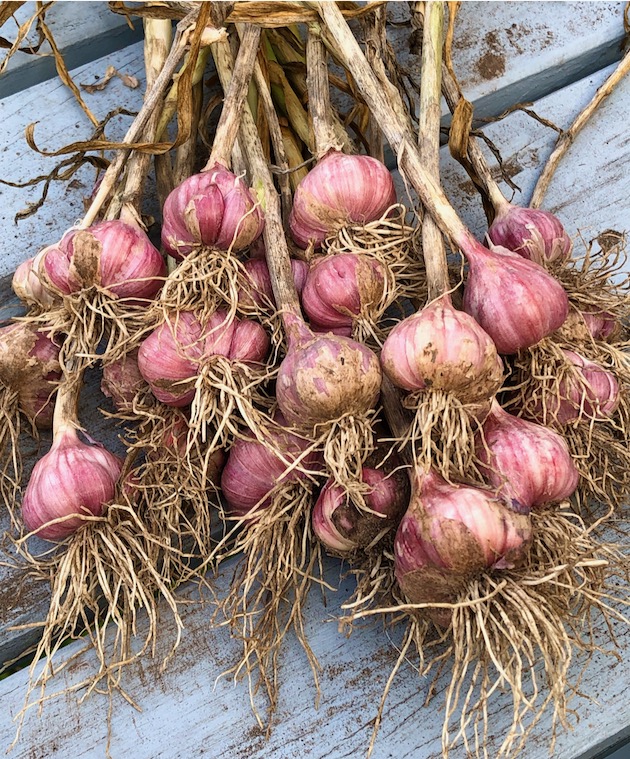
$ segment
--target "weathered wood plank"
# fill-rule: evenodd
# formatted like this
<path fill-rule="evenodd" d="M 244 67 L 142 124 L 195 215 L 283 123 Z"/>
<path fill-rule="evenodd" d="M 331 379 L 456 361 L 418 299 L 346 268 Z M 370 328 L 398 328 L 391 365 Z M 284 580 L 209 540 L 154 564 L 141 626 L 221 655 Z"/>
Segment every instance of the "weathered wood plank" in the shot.
<path fill-rule="evenodd" d="M 630 141 L 627 130 L 628 102 L 630 95 L 630 79 L 624 79 L 618 88 L 603 104 L 577 138 L 558 168 L 543 204 L 544 208 L 558 214 L 573 238 L 580 233 L 587 240 L 608 229 L 630 231 L 630 209 L 627 200 L 630 189 L 630 177 L 627 167 L 630 156 Z M 522 113 L 514 113 L 504 120 L 487 126 L 484 131 L 501 151 L 507 173 L 520 188 L 513 201 L 527 206 L 537 178 L 556 141 L 556 133 Z M 565 130 L 615 68 L 611 66 L 569 87 L 536 102 L 533 109 L 540 115 L 552 121 Z M 481 238 L 487 228 L 482 208 L 466 174 L 444 149 L 441 168 L 444 185 L 453 203 L 474 232 Z M 507 197 L 511 198 L 511 190 L 503 184 Z M 497 162 L 486 152 L 494 167 Z"/>
<path fill-rule="evenodd" d="M 68 69 L 74 69 L 102 56 L 106 56 L 141 39 L 143 35 L 142 23 L 138 20 L 131 29 L 125 18 L 110 11 L 106 2 L 57 2 L 46 12 L 46 20 Z M 6 97 L 52 78 L 56 76 L 55 62 L 48 42 L 44 42 L 36 55 L 19 51 L 12 57 L 4 74 L 0 79 L 0 98 Z M 26 21 L 35 13 L 35 2 L 28 2 L 14 15 L 19 24 Z M 3 28 L 3 36 L 13 41 L 18 27 L 12 22 L 8 22 Z M 36 43 L 35 24 L 31 33 L 21 47 L 26 48 L 28 42 Z"/>
<path fill-rule="evenodd" d="M 338 633 L 335 621 L 341 600 L 351 591 L 351 582 L 339 580 L 339 564 L 332 560 L 327 563 L 327 578 L 340 592 L 328 593 L 325 607 L 318 592 L 312 593 L 307 609 L 307 633 L 322 666 L 320 705 L 314 709 L 315 691 L 304 655 L 295 644 L 288 645 L 282 660 L 283 681 L 278 713 L 270 739 L 266 741 L 250 712 L 247 686 L 216 677 L 233 663 L 238 647 L 224 629 L 209 629 L 210 608 L 194 605 L 186 611 L 187 630 L 176 657 L 163 675 L 155 664 L 144 664 L 127 673 L 126 692 L 143 708 L 141 714 L 117 697 L 113 713 L 110 753 L 114 759 L 128 755 L 165 759 L 183 755 L 250 759 L 310 757 L 343 759 L 365 755 L 380 694 L 397 655 L 395 633 L 391 638 L 378 623 L 356 630 L 348 640 Z M 435 759 L 439 758 L 443 699 L 448 680 L 443 677 L 437 683 L 436 696 L 428 707 L 422 707 L 432 678 L 419 678 L 411 661 L 403 666 L 387 705 L 374 755 L 375 759 Z M 104 756 L 107 741 L 106 700 L 95 696 L 78 707 L 75 696 L 63 696 L 45 705 L 41 720 L 33 713 L 27 717 L 22 738 L 11 754 L 18 759 Z M 559 734 L 555 749 L 555 756 L 591 759 L 611 736 L 619 735 L 630 722 L 630 705 L 624 695 L 630 668 L 629 662 L 598 655 L 587 669 L 580 690 L 599 703 L 582 699 L 575 702 L 580 718 L 572 732 Z M 0 745 L 5 746 L 13 739 L 14 726 L 10 721 L 21 708 L 27 674 L 22 671 L 0 683 L 0 697 L 4 706 L 0 719 Z M 494 756 L 511 711 L 506 700 L 499 695 L 490 705 L 489 716 L 493 728 L 487 755 Z M 548 759 L 551 724 L 543 718 L 522 755 L 526 759 Z M 85 675 L 92 658 L 88 653 L 60 676 L 58 685 L 63 689 Z M 619 629 L 621 646 L 630 645 L 630 629 Z M 79 649 L 79 643 L 61 651 L 61 660 Z M 172 631 L 168 619 L 162 627 L 167 639 Z M 217 590 L 223 591 L 226 579 L 219 580 Z"/>

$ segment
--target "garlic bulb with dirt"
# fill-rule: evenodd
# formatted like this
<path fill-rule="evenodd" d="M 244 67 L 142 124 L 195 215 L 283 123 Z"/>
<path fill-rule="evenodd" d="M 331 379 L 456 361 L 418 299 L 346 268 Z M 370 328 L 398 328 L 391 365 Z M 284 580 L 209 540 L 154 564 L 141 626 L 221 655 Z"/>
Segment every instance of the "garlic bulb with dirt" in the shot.
<path fill-rule="evenodd" d="M 469 314 L 455 309 L 447 296 L 442 296 L 411 316 L 398 323 L 392 330 L 385 341 L 381 353 L 381 364 L 384 372 L 396 386 L 411 392 L 440 390 L 452 393 L 463 403 L 472 404 L 487 401 L 497 393 L 503 381 L 503 364 L 492 339 Z"/>
<path fill-rule="evenodd" d="M 25 322 L 14 322 L 0 328 L 0 388 L 4 388 L 5 393 L 14 394 L 20 411 L 36 426 L 43 429 L 49 427 L 52 421 L 53 405 L 53 396 L 61 375 L 61 369 L 59 363 L 59 347 L 42 330 L 38 330 L 36 326 Z"/>
<path fill-rule="evenodd" d="M 49 246 L 43 253 L 39 267 L 39 273 L 45 285 L 55 293 L 70 295 L 95 286 L 104 290 L 113 298 L 124 299 L 126 303 L 135 305 L 151 300 L 162 286 L 166 271 L 165 261 L 140 227 L 118 220 L 97 223 L 85 230 L 71 229 L 62 238 L 58 244 Z"/>
<path fill-rule="evenodd" d="M 340 554 L 349 554 L 361 548 L 367 548 L 377 537 L 382 536 L 397 526 L 408 504 L 409 493 L 407 474 L 402 472 L 387 473 L 381 470 L 363 466 L 361 480 L 369 486 L 369 490 L 364 494 L 366 509 L 358 509 L 353 503 L 349 502 L 343 489 L 330 479 L 324 486 L 313 508 L 311 520 L 313 531 L 320 541 L 330 550 Z"/>
<path fill-rule="evenodd" d="M 482 463 L 482 472 L 487 482 L 494 487 L 507 502 L 521 504 L 534 508 L 538 508 L 550 503 L 556 503 L 570 497 L 578 486 L 579 474 L 570 454 L 567 444 L 560 435 L 547 427 L 515 417 L 503 410 L 496 400 L 483 424 L 482 433 L 478 438 L 476 448 L 477 457 Z"/>
<path fill-rule="evenodd" d="M 278 373 L 276 391 L 278 404 L 287 421 L 301 427 L 321 425 L 348 415 L 364 415 L 374 408 L 380 393 L 381 371 L 378 359 L 369 348 L 348 338 L 331 334 L 319 335 L 312 332 L 304 323 L 294 319 L 288 334 L 289 346 Z"/>
<path fill-rule="evenodd" d="M 493 244 L 507 249 L 540 265 L 559 263 L 563 263 L 571 257 L 572 242 L 559 219 L 551 213 L 543 210 L 513 205 L 506 200 L 495 208 L 496 215 L 488 231 L 488 236 Z"/>
<path fill-rule="evenodd" d="M 378 219 L 396 202 L 396 192 L 391 174 L 385 165 L 372 157 L 361 155 L 348 155 L 332 149 L 316 165 L 301 182 L 296 191 L 289 223 L 292 236 L 297 245 L 306 250 L 309 244 L 318 248 L 326 238 L 337 233 L 341 228 L 357 223 L 365 224 Z"/>
<path fill-rule="evenodd" d="M 454 603 L 469 581 L 487 570 L 512 568 L 523 562 L 532 536 L 532 527 L 528 508 L 510 506 L 491 491 L 483 488 L 447 482 L 434 471 L 417 468 L 412 477 L 412 494 L 409 508 L 403 517 L 396 534 L 394 546 L 396 579 L 409 602 L 417 604 Z M 440 624 L 448 624 L 450 610 L 434 610 L 434 619 Z"/>

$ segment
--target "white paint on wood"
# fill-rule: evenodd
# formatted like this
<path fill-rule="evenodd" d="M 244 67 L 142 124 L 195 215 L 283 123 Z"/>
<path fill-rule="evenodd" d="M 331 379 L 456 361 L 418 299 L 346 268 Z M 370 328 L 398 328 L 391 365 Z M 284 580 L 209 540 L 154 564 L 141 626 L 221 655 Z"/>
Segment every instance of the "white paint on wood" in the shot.
<path fill-rule="evenodd" d="M 142 38 L 142 22 L 136 19 L 132 30 L 125 17 L 111 12 L 106 2 L 54 2 L 44 16 L 68 69 L 73 69 L 102 56 L 108 55 Z M 10 60 L 6 69 L 0 80 L 0 98 L 8 96 L 56 76 L 55 61 L 49 44 L 46 40 L 35 55 L 18 50 Z M 35 2 L 27 2 L 13 16 L 18 23 L 23 24 L 36 13 Z M 17 33 L 17 25 L 12 18 L 3 27 L 1 35 L 13 42 Z M 28 36 L 20 47 L 24 49 L 38 42 L 35 22 Z M 1 50 L 0 55 L 4 58 L 5 51 Z"/>

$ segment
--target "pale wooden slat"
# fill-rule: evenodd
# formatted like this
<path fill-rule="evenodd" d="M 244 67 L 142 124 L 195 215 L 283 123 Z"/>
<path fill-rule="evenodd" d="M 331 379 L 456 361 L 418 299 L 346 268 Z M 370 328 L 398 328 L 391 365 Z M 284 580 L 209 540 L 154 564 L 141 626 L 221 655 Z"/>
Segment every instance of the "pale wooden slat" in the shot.
<path fill-rule="evenodd" d="M 278 712 L 269 741 L 265 740 L 250 711 L 247 686 L 216 677 L 233 663 L 239 647 L 222 629 L 209 629 L 210 609 L 194 605 L 186 610 L 187 629 L 176 657 L 163 675 L 156 664 L 147 663 L 126 674 L 126 692 L 143 708 L 140 714 L 118 697 L 114 700 L 110 753 L 114 758 L 132 754 L 140 759 L 168 759 L 183 756 L 226 757 L 248 759 L 292 759 L 296 757 L 348 759 L 365 755 L 379 698 L 396 656 L 396 633 L 390 638 L 378 623 L 356 630 L 348 640 L 338 633 L 335 621 L 341 600 L 350 593 L 351 583 L 343 580 L 338 593 L 328 593 L 325 608 L 318 592 L 312 592 L 307 611 L 307 633 L 322 666 L 320 709 L 314 709 L 315 691 L 304 655 L 293 640 L 282 658 L 283 682 Z M 581 681 L 581 691 L 599 702 L 575 700 L 581 718 L 572 732 L 559 734 L 554 755 L 566 759 L 591 759 L 612 736 L 628 736 L 630 706 L 623 693 L 630 673 L 630 663 L 598 654 Z M 422 706 L 432 678 L 420 678 L 410 664 L 404 664 L 388 702 L 374 755 L 375 759 L 436 759 L 440 756 L 441 709 L 447 678 L 438 680 L 435 699 L 427 709 Z M 11 755 L 18 759 L 103 756 L 107 741 L 106 698 L 95 696 L 78 707 L 75 696 L 63 696 L 45 705 L 42 719 L 29 714 L 21 739 Z M 0 716 L 0 745 L 7 745 L 13 738 L 12 718 L 21 708 L 27 674 L 23 670 L 0 683 L 0 696 L 4 707 Z M 499 696 L 488 707 L 493 732 L 487 746 L 489 756 L 495 756 L 501 736 L 511 715 L 507 699 Z M 524 759 L 548 759 L 550 721 L 543 718 L 522 755 Z M 84 677 L 93 658 L 91 654 L 79 658 L 59 680 L 61 689 Z M 339 564 L 329 560 L 327 580 L 339 588 Z M 630 646 L 630 629 L 619 629 L 621 646 Z M 167 641 L 173 628 L 167 619 L 161 625 Z M 61 652 L 61 660 L 79 648 L 75 643 Z M 219 593 L 225 588 L 225 579 L 218 583 Z M 461 749 L 452 756 L 465 756 Z"/>
<path fill-rule="evenodd" d="M 46 20 L 68 69 L 74 69 L 102 56 L 106 56 L 141 39 L 143 34 L 141 21 L 135 21 L 133 30 L 124 17 L 110 12 L 106 2 L 57 2 L 47 11 Z M 19 51 L 14 54 L 0 80 L 0 98 L 5 98 L 56 76 L 55 62 L 48 42 L 44 42 L 36 56 Z M 15 18 L 22 24 L 35 13 L 35 2 L 28 2 L 16 13 Z M 17 26 L 10 20 L 3 28 L 2 35 L 12 41 L 16 37 Z M 36 43 L 37 37 L 34 24 L 31 33 L 21 47 L 27 47 L 26 41 Z M 5 51 L 0 53 L 4 57 Z"/>

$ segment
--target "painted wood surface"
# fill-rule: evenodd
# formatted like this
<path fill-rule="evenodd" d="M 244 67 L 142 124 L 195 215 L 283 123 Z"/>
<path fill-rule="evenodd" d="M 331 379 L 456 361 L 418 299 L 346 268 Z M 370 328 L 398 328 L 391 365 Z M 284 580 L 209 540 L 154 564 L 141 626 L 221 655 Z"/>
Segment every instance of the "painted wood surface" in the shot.
<path fill-rule="evenodd" d="M 284 666 L 292 681 L 285 687 L 275 730 L 269 743 L 264 742 L 248 709 L 246 688 L 220 681 L 213 690 L 214 680 L 230 663 L 236 651 L 224 631 L 208 631 L 208 611 L 193 606 L 186 613 L 187 633 L 173 668 L 158 676 L 150 663 L 133 674 L 127 687 L 144 709 L 142 715 L 120 702 L 114 713 L 112 754 L 119 757 L 132 750 L 143 757 L 193 755 L 222 756 L 357 756 L 366 745 L 377 699 L 396 653 L 380 629 L 365 630 L 348 641 L 338 635 L 333 619 L 338 601 L 333 598 L 325 609 L 313 598 L 308 616 L 314 644 L 324 666 L 321 709 L 315 713 L 306 663 L 295 645 L 288 649 Z M 630 87 L 627 81 L 601 110 L 576 143 L 553 181 L 545 207 L 558 212 L 573 235 L 580 228 L 588 239 L 607 228 L 630 230 L 628 162 L 630 155 L 626 126 Z M 50 169 L 56 159 L 36 157 L 23 143 L 22 134 L 26 122 L 40 120 L 36 135 L 41 147 L 53 148 L 90 133 L 85 119 L 63 86 L 54 79 L 0 102 L 0 153 L 3 178 L 23 180 Z M 14 308 L 8 301 L 8 276 L 17 263 L 57 237 L 82 213 L 82 197 L 90 193 L 93 170 L 82 170 L 75 188 L 52 187 L 49 201 L 35 217 L 13 225 L 13 214 L 37 196 L 37 191 L 1 187 L 0 226 L 5 232 L 0 260 L 0 315 L 7 316 Z M 555 755 L 586 759 L 629 734 L 630 713 L 623 693 L 630 669 L 606 657 L 597 660 L 588 671 L 582 690 L 600 701 L 600 707 L 580 701 L 580 721 L 572 735 L 561 736 Z M 41 720 L 30 718 L 14 756 L 104 756 L 106 702 L 96 699 L 79 709 L 73 697 L 49 703 Z M 437 755 L 440 718 L 422 707 L 416 692 L 427 686 L 407 667 L 392 695 L 375 756 L 431 757 Z M 527 200 L 536 177 L 555 140 L 555 134 L 519 113 L 485 130 L 499 146 L 511 173 Z M 17 577 L 0 566 L 0 661 L 14 657 L 35 639 L 37 632 L 13 634 L 10 626 L 42 618 L 46 602 L 45 587 L 17 595 Z M 535 104 L 536 110 L 565 128 L 609 72 L 603 70 Z M 445 187 L 477 235 L 484 232 L 483 216 L 466 177 L 444 152 Z M 542 5 L 571 7 L 589 31 L 603 15 L 608 36 L 617 30 L 622 3 L 527 3 L 528 13 Z M 7 746 L 12 737 L 11 719 L 21 705 L 26 675 L 20 671 L 0 683 L 0 745 Z M 142 79 L 142 45 L 134 45 L 75 71 L 79 82 L 102 75 L 108 62 Z M 85 97 L 100 117 L 119 105 L 137 109 L 142 94 L 113 80 L 105 91 Z M 97 436 L 107 437 L 105 422 L 92 410 L 101 403 L 94 380 L 83 398 L 84 418 L 94 423 Z M 542 723 L 526 752 L 527 758 L 547 756 L 549 726 Z M 492 14 L 477 14 L 477 22 L 505 32 L 511 25 L 497 19 L 511 4 L 492 3 Z M 496 80 L 467 81 L 467 96 L 483 98 L 513 69 L 509 66 Z M 549 65 L 571 67 L 579 52 L 589 49 L 588 39 L 563 60 Z M 112 124 L 111 136 L 122 136 L 129 119 L 119 118 Z M 464 3 L 459 23 L 474 22 L 472 3 Z M 507 716 L 499 703 L 495 705 L 497 733 Z M 529 47 L 519 63 L 544 55 Z M 539 39 L 538 20 L 528 22 L 531 38 Z M 76 669 L 85 672 L 89 666 L 90 654 L 76 662 Z M 621 630 L 621 642 L 628 641 L 628 633 Z M 333 576 L 340 571 L 331 563 Z"/>
<path fill-rule="evenodd" d="M 105 2 L 56 2 L 47 11 L 45 18 L 67 66 L 71 70 L 102 56 L 115 52 L 142 38 L 142 23 L 137 21 L 132 29 L 124 17 L 111 12 Z M 49 42 L 44 42 L 36 54 L 19 51 L 12 57 L 4 74 L 0 78 L 0 99 L 57 76 Z M 35 2 L 27 2 L 13 16 L 20 25 L 24 23 L 36 13 Z M 13 40 L 18 26 L 10 20 L 2 29 L 3 37 Z M 38 41 L 34 23 L 32 30 L 20 48 L 27 48 Z"/>

